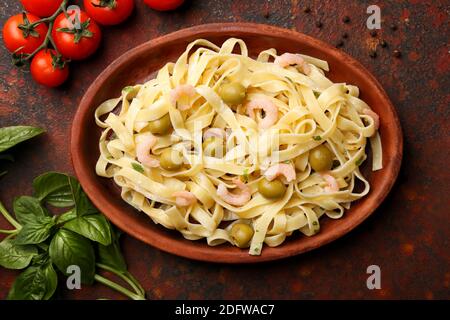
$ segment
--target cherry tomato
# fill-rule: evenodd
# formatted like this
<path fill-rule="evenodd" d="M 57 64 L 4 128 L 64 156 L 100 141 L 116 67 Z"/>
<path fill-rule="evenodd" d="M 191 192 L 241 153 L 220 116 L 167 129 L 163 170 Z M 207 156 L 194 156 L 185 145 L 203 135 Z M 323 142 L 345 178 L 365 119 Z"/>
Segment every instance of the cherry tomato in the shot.
<path fill-rule="evenodd" d="M 134 0 L 84 0 L 84 7 L 89 16 L 99 23 L 103 25 L 114 25 L 118 24 L 122 22 L 129 17 L 134 7 Z"/>
<path fill-rule="evenodd" d="M 68 78 L 69 74 L 69 68 L 67 64 L 62 60 L 60 55 L 58 58 L 57 51 L 49 49 L 45 49 L 38 52 L 33 58 L 30 66 L 31 74 L 34 80 L 39 83 L 49 87 L 55 87 L 60 85 Z"/>
<path fill-rule="evenodd" d="M 52 36 L 55 44 L 59 52 L 65 57 L 74 60 L 79 60 L 84 59 L 93 54 L 98 49 L 101 39 L 101 31 L 99 27 L 85 12 L 81 11 L 78 18 L 75 17 L 79 14 L 75 11 L 68 11 L 69 19 L 63 13 L 57 16 L 52 31 Z M 76 26 L 78 20 L 81 28 L 77 29 Z"/>
<path fill-rule="evenodd" d="M 6 47 L 10 52 L 23 53 L 31 53 L 34 51 L 44 42 L 48 29 L 46 25 L 42 23 L 36 26 L 32 31 L 20 30 L 18 26 L 25 25 L 23 15 L 19 14 L 9 18 L 3 27 L 3 39 Z M 40 18 L 31 14 L 26 14 L 26 17 L 31 24 Z M 22 48 L 19 50 L 17 49 Z"/>
<path fill-rule="evenodd" d="M 144 0 L 145 4 L 152 8 L 153 9 L 160 11 L 164 11 L 173 10 L 177 8 L 183 4 L 184 0 Z"/>
<path fill-rule="evenodd" d="M 60 6 L 62 4 L 63 0 L 21 0 L 21 2 L 23 6 L 26 11 L 40 17 L 48 17 L 55 13 Z"/>

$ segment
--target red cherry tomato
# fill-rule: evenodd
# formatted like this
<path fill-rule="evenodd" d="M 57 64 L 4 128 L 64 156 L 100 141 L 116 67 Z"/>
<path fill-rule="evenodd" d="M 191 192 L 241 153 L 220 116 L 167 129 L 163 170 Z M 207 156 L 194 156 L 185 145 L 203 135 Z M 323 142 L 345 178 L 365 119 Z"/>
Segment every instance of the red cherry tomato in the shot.
<path fill-rule="evenodd" d="M 75 11 L 68 11 L 69 19 L 62 13 L 55 19 L 52 31 L 52 36 L 55 44 L 59 52 L 65 57 L 74 60 L 79 60 L 84 59 L 93 54 L 98 49 L 101 39 L 101 31 L 99 27 L 85 12 L 81 11 L 78 18 L 75 17 L 79 14 Z M 77 21 L 78 19 L 81 28 L 77 29 Z"/>
<path fill-rule="evenodd" d="M 58 56 L 55 50 L 45 49 L 38 52 L 33 58 L 30 66 L 31 74 L 34 80 L 39 83 L 49 87 L 55 87 L 60 85 L 68 78 L 69 74 L 69 69 L 68 64 L 61 60 L 61 56 Z"/>
<path fill-rule="evenodd" d="M 48 17 L 55 13 L 60 6 L 62 4 L 63 0 L 21 0 L 21 2 L 23 6 L 26 11 L 40 17 Z"/>
<path fill-rule="evenodd" d="M 145 4 L 152 8 L 153 9 L 160 11 L 164 11 L 173 10 L 177 8 L 183 4 L 184 0 L 144 0 Z"/>
<path fill-rule="evenodd" d="M 36 26 L 33 31 L 28 32 L 23 30 L 19 29 L 19 26 L 24 25 L 24 20 L 22 14 L 18 14 L 9 18 L 3 27 L 3 39 L 6 47 L 10 52 L 25 53 L 31 53 L 34 51 L 44 42 L 48 29 L 46 25 L 42 23 Z M 29 22 L 32 23 L 40 19 L 38 17 L 31 14 L 25 14 Z M 22 48 L 19 50 L 17 49 Z"/>
<path fill-rule="evenodd" d="M 103 25 L 114 25 L 118 24 L 122 22 L 129 17 L 134 7 L 134 0 L 84 0 L 84 7 L 89 16 L 99 23 Z"/>

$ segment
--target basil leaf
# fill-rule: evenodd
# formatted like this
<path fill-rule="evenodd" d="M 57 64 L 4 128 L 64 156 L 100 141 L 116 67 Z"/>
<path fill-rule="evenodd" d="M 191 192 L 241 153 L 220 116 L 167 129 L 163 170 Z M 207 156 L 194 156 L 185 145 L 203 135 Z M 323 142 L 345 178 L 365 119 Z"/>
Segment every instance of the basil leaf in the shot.
<path fill-rule="evenodd" d="M 74 208 L 70 210 L 58 216 L 57 215 L 57 220 L 56 220 L 58 224 L 62 224 L 66 223 L 66 222 L 76 218 L 77 217 L 76 213 L 75 208 Z"/>
<path fill-rule="evenodd" d="M 76 179 L 69 179 L 70 188 L 72 193 L 73 200 L 75 204 L 75 208 L 77 216 L 93 214 L 94 213 L 98 213 L 98 211 L 92 204 L 85 193 L 83 191 L 80 184 L 79 183 Z"/>
<path fill-rule="evenodd" d="M 45 300 L 49 300 L 53 295 L 58 285 L 58 277 L 56 272 L 53 267 L 52 263 L 49 262 L 45 267 L 45 271 L 47 282 L 47 289 L 43 299 Z"/>
<path fill-rule="evenodd" d="M 69 182 L 69 179 L 76 179 L 65 174 L 56 172 L 49 172 L 44 174 L 43 174 L 34 179 L 33 184 L 34 192 L 34 196 L 40 200 L 41 202 L 45 202 L 53 206 L 58 207 L 69 207 L 74 205 L 74 202 Z"/>
<path fill-rule="evenodd" d="M 26 224 L 35 221 L 39 217 L 44 217 L 48 215 L 46 211 L 41 205 L 38 199 L 28 196 L 22 196 L 15 199 L 13 204 L 13 208 L 17 219 L 21 224 Z"/>
<path fill-rule="evenodd" d="M 47 263 L 44 265 L 32 266 L 27 268 L 26 270 L 17 277 L 7 297 L 8 300 L 46 300 L 51 298 L 55 291 L 57 286 L 57 275 L 51 263 Z"/>
<path fill-rule="evenodd" d="M 38 254 L 32 258 L 32 264 L 35 265 L 42 265 L 46 263 L 50 262 L 50 258 L 47 251 L 42 253 Z M 48 248 L 47 249 L 48 251 Z"/>
<path fill-rule="evenodd" d="M 110 226 L 108 222 L 104 216 L 100 214 L 94 214 L 92 215 L 83 215 L 71 220 L 64 224 L 64 228 L 68 229 L 77 233 L 93 241 L 99 242 L 104 245 L 109 245 L 111 242 L 111 233 Z"/>
<path fill-rule="evenodd" d="M 35 221 L 31 221 L 26 224 L 21 228 L 14 241 L 18 244 L 36 244 L 40 243 L 44 241 L 51 235 L 52 229 L 55 225 L 54 218 L 43 216 L 45 217 L 37 217 Z"/>
<path fill-rule="evenodd" d="M 14 146 L 19 143 L 32 138 L 46 131 L 40 128 L 28 126 L 12 126 L 0 128 L 0 152 L 4 151 Z"/>
<path fill-rule="evenodd" d="M 106 265 L 110 267 L 119 271 L 126 272 L 127 270 L 127 266 L 124 258 L 121 252 L 119 240 L 121 234 L 113 228 L 111 233 L 112 237 L 112 241 L 110 245 L 106 246 L 102 245 L 103 244 L 98 244 L 98 253 L 99 263 Z"/>
<path fill-rule="evenodd" d="M 35 245 L 37 246 L 37 247 L 45 252 L 47 252 L 49 247 L 49 244 L 45 243 L 40 243 Z"/>
<path fill-rule="evenodd" d="M 94 280 L 95 270 L 95 257 L 93 248 L 89 240 L 69 230 L 63 229 L 59 229 L 51 241 L 49 249 L 49 254 L 52 261 L 63 274 L 67 275 L 67 268 L 72 265 L 76 265 L 80 267 L 81 271 L 81 282 L 85 284 L 92 284 Z"/>
<path fill-rule="evenodd" d="M 0 244 L 0 266 L 10 269 L 22 269 L 28 266 L 33 258 L 33 257 L 37 255 L 37 250 L 35 246 L 27 245 L 19 245 L 13 241 L 9 239 L 4 239 Z"/>

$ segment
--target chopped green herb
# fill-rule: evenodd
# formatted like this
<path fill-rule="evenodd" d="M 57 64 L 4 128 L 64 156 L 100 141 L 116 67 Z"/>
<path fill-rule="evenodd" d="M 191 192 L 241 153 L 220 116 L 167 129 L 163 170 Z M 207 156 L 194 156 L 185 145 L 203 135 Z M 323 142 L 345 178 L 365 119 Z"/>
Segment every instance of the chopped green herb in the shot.
<path fill-rule="evenodd" d="M 320 136 L 313 136 L 313 139 L 317 141 L 319 141 L 323 138 Z"/>
<path fill-rule="evenodd" d="M 141 165 L 136 163 L 132 163 L 132 165 L 133 169 L 140 173 L 144 173 L 144 169 Z"/>
<path fill-rule="evenodd" d="M 296 82 L 292 79 L 289 77 L 285 76 L 285 77 L 288 81 L 289 82 L 294 85 L 296 85 Z"/>
<path fill-rule="evenodd" d="M 319 97 L 321 93 L 319 92 L 314 92 L 315 97 L 318 98 Z"/>
<path fill-rule="evenodd" d="M 131 92 L 134 88 L 133 86 L 127 86 L 123 88 L 122 91 L 127 93 Z"/>
<path fill-rule="evenodd" d="M 243 173 L 244 182 L 247 183 L 249 179 L 249 176 L 248 169 L 246 168 Z"/>
<path fill-rule="evenodd" d="M 318 222 L 317 221 L 313 221 L 312 224 L 312 225 L 317 226 L 318 224 Z"/>
<path fill-rule="evenodd" d="M 356 166 L 360 166 L 363 162 L 364 161 L 364 157 L 360 157 L 355 163 Z"/>

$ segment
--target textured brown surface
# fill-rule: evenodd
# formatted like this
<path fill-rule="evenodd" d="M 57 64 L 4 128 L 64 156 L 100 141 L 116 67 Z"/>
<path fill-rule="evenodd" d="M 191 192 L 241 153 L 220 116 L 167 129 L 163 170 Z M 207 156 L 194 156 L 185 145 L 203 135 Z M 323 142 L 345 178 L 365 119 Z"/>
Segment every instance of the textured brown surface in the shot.
<path fill-rule="evenodd" d="M 342 49 L 357 59 L 375 75 L 388 93 L 399 113 L 405 140 L 404 159 L 400 176 L 390 195 L 373 216 L 348 235 L 318 250 L 292 258 L 262 265 L 234 266 L 216 265 L 191 261 L 161 252 L 127 236 L 123 240 L 124 250 L 131 270 L 143 284 L 150 298 L 275 298 L 298 299 L 325 298 L 449 298 L 450 275 L 448 250 L 449 228 L 449 189 L 450 175 L 447 164 L 450 144 L 449 125 L 449 82 L 450 62 L 447 42 L 449 32 L 448 1 L 381 1 L 383 25 L 376 38 L 371 37 L 365 26 L 366 10 L 371 1 L 269 1 L 206 1 L 194 0 L 178 12 L 158 13 L 144 7 L 139 0 L 134 16 L 122 26 L 104 30 L 103 47 L 90 60 L 72 65 L 73 73 L 69 82 L 61 89 L 49 90 L 32 83 L 29 75 L 10 66 L 6 50 L 2 47 L 0 53 L 0 125 L 34 124 L 46 127 L 48 134 L 16 148 L 17 159 L 0 185 L 0 199 L 10 207 L 12 197 L 30 191 L 31 178 L 47 170 L 71 171 L 68 139 L 73 114 L 85 90 L 93 80 L 110 62 L 129 49 L 156 36 L 197 24 L 211 22 L 248 21 L 266 23 L 295 29 L 333 44 L 339 40 L 344 32 L 349 33 Z M 86 299 L 102 297 L 121 297 L 100 285 L 74 292 L 61 292 L 60 297 Z M 380 265 L 382 274 L 382 289 L 370 291 L 366 287 L 366 267 L 373 264 Z M 17 272 L 0 269 L 0 298 L 4 298 Z M 19 11 L 18 2 L 9 0 L 0 12 L 2 25 L 8 16 Z M 375 60 L 367 54 L 380 38 L 388 42 L 386 50 L 378 46 Z M 403 52 L 400 60 L 391 56 L 394 48 Z M 345 14 L 351 18 L 349 25 L 340 21 Z M 398 26 L 397 32 L 388 28 L 393 22 Z M 302 12 L 306 6 L 311 6 L 311 14 Z M 322 29 L 314 25 L 319 19 L 323 23 Z M 0 227 L 6 227 L 6 222 L 0 221 Z"/>

